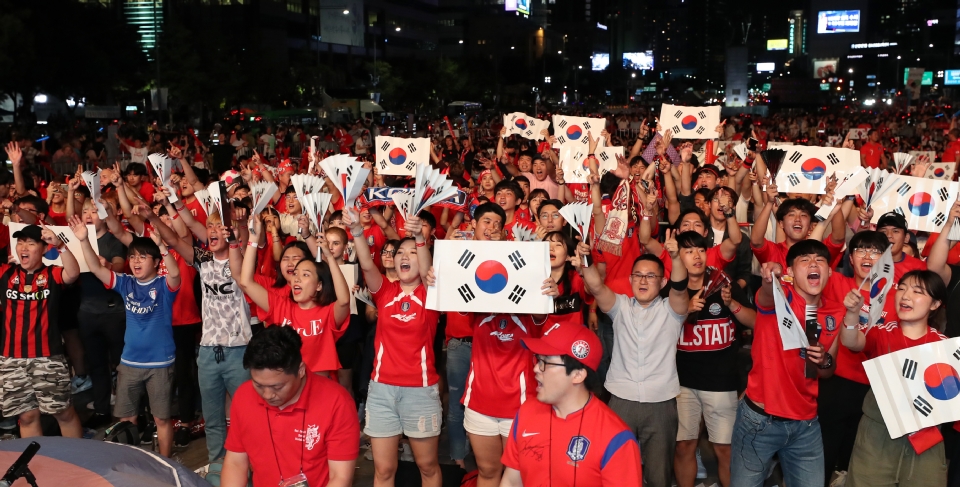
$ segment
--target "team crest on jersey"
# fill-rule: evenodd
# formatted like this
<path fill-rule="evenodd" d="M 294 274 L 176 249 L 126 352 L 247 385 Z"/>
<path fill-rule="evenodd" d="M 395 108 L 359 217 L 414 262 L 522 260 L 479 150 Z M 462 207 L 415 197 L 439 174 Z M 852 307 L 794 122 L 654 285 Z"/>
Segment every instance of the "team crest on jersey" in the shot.
<path fill-rule="evenodd" d="M 586 358 L 589 354 L 590 350 L 590 346 L 586 341 L 582 340 L 578 340 L 571 345 L 571 351 L 572 355 L 578 359 L 582 360 Z"/>
<path fill-rule="evenodd" d="M 369 246 L 372 248 L 374 245 L 374 238 L 373 236 L 369 236 L 367 239 L 368 246 Z"/>
<path fill-rule="evenodd" d="M 222 276 L 225 278 L 231 278 L 232 276 L 229 264 L 222 267 Z"/>
<path fill-rule="evenodd" d="M 507 323 L 506 319 L 501 319 L 499 323 L 499 328 L 500 330 L 504 330 L 506 328 L 507 324 Z"/>
<path fill-rule="evenodd" d="M 37 276 L 35 281 L 38 287 L 38 288 L 42 288 L 46 286 L 47 282 L 45 275 L 41 274 L 37 275 Z"/>
<path fill-rule="evenodd" d="M 13 284 L 11 285 L 19 285 L 20 283 L 19 275 L 15 275 L 14 278 L 11 283 Z"/>
<path fill-rule="evenodd" d="M 590 440 L 584 436 L 575 436 L 571 438 L 566 454 L 572 461 L 577 462 L 582 461 L 585 457 L 588 451 L 590 444 Z"/>
<path fill-rule="evenodd" d="M 721 312 L 721 305 L 718 303 L 714 303 L 710 305 L 709 309 L 709 313 L 712 315 L 716 316 L 720 314 Z"/>
<path fill-rule="evenodd" d="M 831 332 L 835 330 L 836 330 L 837 327 L 836 322 L 834 317 L 828 315 L 826 318 L 826 329 Z"/>
<path fill-rule="evenodd" d="M 148 294 L 150 297 L 150 298 L 155 300 L 157 295 L 157 293 L 155 288 L 151 288 L 148 292 Z"/>
<path fill-rule="evenodd" d="M 411 306 L 412 305 L 408 302 L 403 302 L 400 307 L 402 312 L 405 312 L 409 310 Z"/>

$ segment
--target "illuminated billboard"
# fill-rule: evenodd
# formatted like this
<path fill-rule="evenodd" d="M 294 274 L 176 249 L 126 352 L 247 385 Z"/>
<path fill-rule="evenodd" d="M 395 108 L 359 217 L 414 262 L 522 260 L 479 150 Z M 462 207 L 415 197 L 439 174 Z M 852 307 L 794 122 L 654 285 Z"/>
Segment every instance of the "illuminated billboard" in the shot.
<path fill-rule="evenodd" d="M 787 50 L 788 46 L 788 39 L 767 39 L 767 50 L 770 51 Z"/>
<path fill-rule="evenodd" d="M 756 69 L 758 73 L 765 72 L 771 72 L 775 71 L 775 63 L 771 62 L 766 62 L 762 63 L 756 63 Z"/>
<path fill-rule="evenodd" d="M 591 57 L 591 69 L 594 71 L 602 71 L 606 69 L 609 65 L 609 53 L 594 53 Z"/>
<path fill-rule="evenodd" d="M 946 85 L 960 85 L 960 69 L 955 70 L 945 70 L 944 83 Z"/>
<path fill-rule="evenodd" d="M 924 71 L 921 78 L 921 86 L 929 86 L 933 85 L 933 71 Z M 906 86 L 908 82 L 909 68 L 904 68 L 904 85 Z M 944 85 L 945 84 L 950 84 L 945 81 Z"/>
<path fill-rule="evenodd" d="M 860 31 L 860 10 L 840 10 L 838 11 L 822 11 L 818 12 L 817 23 L 817 34 L 842 33 L 855 33 Z"/>
<path fill-rule="evenodd" d="M 813 61 L 813 78 L 826 78 L 836 73 L 839 59 L 822 59 Z"/>
<path fill-rule="evenodd" d="M 653 52 L 649 50 L 644 52 L 627 52 L 623 53 L 623 67 L 625 68 L 637 70 L 652 70 L 654 65 Z"/>

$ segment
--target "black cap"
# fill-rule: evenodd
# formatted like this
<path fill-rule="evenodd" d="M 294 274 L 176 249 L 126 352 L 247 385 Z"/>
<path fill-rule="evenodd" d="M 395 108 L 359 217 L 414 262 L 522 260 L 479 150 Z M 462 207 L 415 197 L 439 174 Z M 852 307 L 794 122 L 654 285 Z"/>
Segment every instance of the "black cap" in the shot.
<path fill-rule="evenodd" d="M 880 217 L 876 226 L 877 230 L 878 230 L 884 227 L 888 227 L 900 228 L 906 232 L 908 230 L 907 226 L 907 222 L 903 215 L 895 212 L 888 212 Z"/>
<path fill-rule="evenodd" d="M 712 173 L 715 177 L 719 179 L 721 177 L 719 169 L 715 165 L 711 164 L 707 164 L 697 169 L 694 174 L 693 178 L 698 179 L 702 173 L 707 172 Z"/>
<path fill-rule="evenodd" d="M 39 242 L 43 242 L 42 236 L 42 232 L 40 227 L 36 225 L 28 225 L 17 231 L 12 235 L 13 238 L 18 239 L 30 239 Z"/>

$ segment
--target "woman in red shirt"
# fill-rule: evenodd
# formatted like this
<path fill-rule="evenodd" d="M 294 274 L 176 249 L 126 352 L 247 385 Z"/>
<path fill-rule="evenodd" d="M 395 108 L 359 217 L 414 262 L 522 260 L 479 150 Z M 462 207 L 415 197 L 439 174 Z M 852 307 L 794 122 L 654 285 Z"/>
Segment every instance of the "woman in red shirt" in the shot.
<path fill-rule="evenodd" d="M 549 232 L 543 240 L 549 243 L 549 254 L 551 270 L 551 278 L 557 283 L 559 295 L 554 298 L 555 312 L 549 315 L 547 323 L 560 322 L 584 326 L 583 310 L 593 304 L 593 297 L 586 292 L 583 280 L 579 272 L 580 266 L 580 256 L 576 254 L 577 246 L 575 241 L 560 231 Z"/>
<path fill-rule="evenodd" d="M 896 439 L 891 439 L 872 389 L 865 398 L 863 405 L 864 414 L 860 422 L 846 480 L 847 487 L 862 487 L 878 485 L 893 485 L 899 482 L 908 482 L 912 485 L 947 485 L 947 467 L 943 459 L 945 455 L 942 437 L 936 425 Z M 940 331 L 945 323 L 947 289 L 939 275 L 930 270 L 916 270 L 906 273 L 901 279 L 895 294 L 887 299 L 895 299 L 898 321 L 888 320 L 885 324 L 872 327 L 866 335 L 857 328 L 864 298 L 856 288 L 850 291 L 843 302 L 848 311 L 844 318 L 844 328 L 841 332 L 841 343 L 854 352 L 862 351 L 870 359 L 908 348 L 947 339 Z"/>
<path fill-rule="evenodd" d="M 340 369 L 335 346 L 336 339 L 345 332 L 350 313 L 351 292 L 335 258 L 327 249 L 325 242 L 319 237 L 325 262 L 318 262 L 304 258 L 297 262 L 289 282 L 291 293 L 285 296 L 270 292 L 254 278 L 257 261 L 257 248 L 255 240 L 249 244 L 244 257 L 239 285 L 254 303 L 269 314 L 268 323 L 276 325 L 288 325 L 296 329 L 303 339 L 302 351 L 306 365 L 313 372 L 325 375 Z M 262 224 L 259 219 L 254 219 L 254 232 L 259 235 L 262 230 Z M 289 276 L 288 272 L 282 272 L 281 276 Z"/>

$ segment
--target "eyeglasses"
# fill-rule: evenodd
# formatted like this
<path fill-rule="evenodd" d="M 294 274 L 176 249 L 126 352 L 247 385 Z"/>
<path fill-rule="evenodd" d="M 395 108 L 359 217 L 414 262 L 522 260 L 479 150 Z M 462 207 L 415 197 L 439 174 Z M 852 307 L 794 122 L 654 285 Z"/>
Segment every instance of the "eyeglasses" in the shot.
<path fill-rule="evenodd" d="M 641 282 L 645 282 L 654 281 L 661 278 L 662 276 L 654 274 L 647 274 L 631 273 L 630 277 L 636 279 Z"/>
<path fill-rule="evenodd" d="M 874 259 L 879 258 L 882 252 L 876 249 L 870 249 L 858 248 L 853 251 L 855 256 L 863 258 L 868 256 Z"/>
<path fill-rule="evenodd" d="M 541 372 L 544 372 L 547 366 L 566 366 L 562 363 L 556 363 L 548 362 L 541 356 L 536 356 L 537 364 L 538 367 Z"/>
<path fill-rule="evenodd" d="M 396 251 L 396 249 L 389 248 L 385 248 L 381 250 L 381 255 L 393 255 Z"/>

